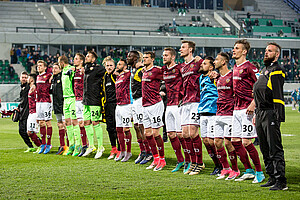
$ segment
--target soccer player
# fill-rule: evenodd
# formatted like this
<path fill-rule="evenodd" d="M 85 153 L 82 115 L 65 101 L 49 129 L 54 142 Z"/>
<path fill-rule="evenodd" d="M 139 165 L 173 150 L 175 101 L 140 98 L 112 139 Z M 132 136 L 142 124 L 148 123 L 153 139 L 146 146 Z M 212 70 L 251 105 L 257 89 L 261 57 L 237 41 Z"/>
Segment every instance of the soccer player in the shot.
<path fill-rule="evenodd" d="M 69 143 L 69 147 L 68 151 L 66 155 L 78 156 L 81 150 L 80 141 L 80 130 L 76 114 L 75 99 L 76 101 L 75 96 L 73 88 L 74 74 L 75 69 L 73 66 L 69 65 L 68 59 L 67 57 L 63 55 L 58 58 L 58 60 L 59 66 L 63 69 L 62 74 L 62 82 L 63 90 L 64 104 L 63 109 L 64 107 L 64 114 L 67 132 Z"/>
<path fill-rule="evenodd" d="M 132 136 L 130 130 L 132 126 L 131 120 L 132 116 L 132 113 L 130 99 L 130 86 L 131 72 L 128 70 L 126 70 L 127 64 L 126 66 L 126 61 L 121 59 L 117 64 L 117 67 L 116 72 L 118 75 L 116 79 L 115 88 L 116 86 L 116 97 L 117 101 L 116 114 L 116 120 L 117 134 L 119 138 L 120 143 L 121 153 L 118 158 L 114 159 L 117 161 L 121 160 L 121 162 L 125 162 L 129 160 L 132 156 L 131 149 L 131 144 Z M 126 142 L 127 149 L 125 152 L 125 140 Z M 124 136 L 124 132 L 125 134 L 125 139 Z"/>
<path fill-rule="evenodd" d="M 116 128 L 116 118 L 115 114 L 116 108 L 116 89 L 115 85 L 116 79 L 116 75 L 114 74 L 115 70 L 115 64 L 113 59 L 109 56 L 104 59 L 102 63 L 105 67 L 106 71 L 104 78 L 105 94 L 106 98 L 105 105 L 106 129 L 109 135 L 109 137 L 112 148 L 111 152 L 108 158 L 108 160 L 113 159 L 116 157 L 114 156 L 119 156 L 121 152 L 120 151 L 120 146 L 118 140 Z M 117 147 L 117 142 L 118 144 L 118 150 Z"/>
<path fill-rule="evenodd" d="M 245 167 L 246 171 L 242 176 L 234 181 L 241 181 L 254 178 L 253 183 L 258 183 L 263 181 L 265 177 L 262 171 L 258 153 L 256 149 L 251 140 L 253 138 L 257 137 L 256 131 L 252 122 L 255 105 L 253 98 L 253 86 L 257 79 L 255 74 L 259 70 L 247 60 L 246 61 L 246 57 L 250 49 L 250 45 L 248 41 L 243 39 L 236 41 L 234 46 L 232 59 L 235 59 L 236 64 L 234 65 L 233 72 L 233 80 L 234 102 L 232 138 L 232 143 Z M 256 173 L 252 168 L 247 154 L 247 150 L 255 166 Z"/>
<path fill-rule="evenodd" d="M 214 143 L 216 147 L 217 151 L 217 155 L 219 160 L 223 167 L 220 176 L 216 179 L 224 179 L 228 174 L 228 177 L 224 180 L 233 180 L 240 175 L 237 163 L 237 154 L 231 142 L 232 124 L 232 117 L 234 106 L 233 81 L 233 72 L 228 69 L 229 57 L 227 53 L 221 52 L 217 56 L 214 62 L 215 68 L 219 71 L 220 75 L 216 80 L 217 84 L 218 95 L 217 106 L 217 111 L 215 120 L 214 137 Z M 224 148 L 223 143 L 225 139 L 225 145 L 228 152 L 230 161 L 232 165 L 232 168 L 230 168 L 227 158 L 227 154 Z"/>
<path fill-rule="evenodd" d="M 127 61 L 128 69 L 131 70 L 131 89 L 133 100 L 132 108 L 133 116 L 134 128 L 136 132 L 137 140 L 138 143 L 140 148 L 140 153 L 138 157 L 135 161 L 135 164 L 145 164 L 151 160 L 153 156 L 152 155 L 150 150 L 149 145 L 144 133 L 143 118 L 142 94 L 142 81 L 143 71 L 142 73 L 143 66 L 142 62 L 143 56 L 144 55 L 137 51 L 130 51 L 128 54 Z"/>
<path fill-rule="evenodd" d="M 266 171 L 269 176 L 268 182 L 260 186 L 262 187 L 271 187 L 270 190 L 288 190 L 285 174 L 285 163 L 280 128 L 280 123 L 285 121 L 285 113 L 283 89 L 285 75 L 284 70 L 278 63 L 278 59 L 282 48 L 276 43 L 269 43 L 265 51 L 264 63 L 266 67 L 262 71 L 262 73 L 254 86 L 254 98 L 256 106 L 256 114 L 255 118 L 256 128 L 259 138 L 261 151 L 263 155 Z"/>
<path fill-rule="evenodd" d="M 54 63 L 52 69 L 53 74 L 51 78 L 51 87 L 50 92 L 52 93 L 53 105 L 54 114 L 56 115 L 58 130 L 59 128 L 59 134 L 60 146 L 58 150 L 57 155 L 60 155 L 66 152 L 68 148 L 65 144 L 65 128 L 63 120 L 63 108 L 64 102 L 62 86 L 62 76 L 61 69 L 58 63 Z"/>
<path fill-rule="evenodd" d="M 41 151 L 40 149 L 39 154 L 43 153 L 46 154 L 50 151 L 52 147 L 51 143 L 52 131 L 51 118 L 52 120 L 52 109 L 50 93 L 50 88 L 51 86 L 50 79 L 52 75 L 50 73 L 46 73 L 47 65 L 43 60 L 39 60 L 37 63 L 37 72 L 38 70 L 39 74 L 37 77 L 36 87 L 37 91 L 37 97 L 36 102 L 37 100 L 36 106 L 37 118 L 40 128 L 40 132 L 42 140 Z M 47 144 L 46 141 L 46 134 L 47 136 Z"/>
<path fill-rule="evenodd" d="M 27 131 L 28 135 L 34 143 L 38 148 L 34 153 L 38 153 L 40 151 L 41 141 L 37 134 L 39 131 L 39 126 L 36 119 L 37 115 L 36 114 L 36 75 L 34 74 L 29 74 L 28 79 L 28 83 L 30 87 L 30 89 L 28 93 L 29 114 L 27 121 Z"/>
<path fill-rule="evenodd" d="M 145 52 L 143 57 L 144 61 L 145 71 L 142 78 L 142 104 L 144 109 L 143 112 L 143 122 L 145 129 L 145 135 L 147 139 L 154 158 L 154 160 L 149 167 L 145 169 L 154 169 L 154 171 L 162 170 L 166 163 L 164 155 L 164 143 L 161 136 L 159 132 L 160 129 L 163 125 L 162 118 L 164 107 L 160 94 L 159 93 L 161 80 L 162 82 L 163 75 L 161 67 L 154 66 L 153 64 L 155 57 L 155 53 L 148 51 L 150 52 Z"/>
<path fill-rule="evenodd" d="M 181 125 L 180 110 L 179 103 L 182 99 L 183 95 L 182 90 L 182 79 L 180 71 L 181 66 L 175 63 L 176 53 L 173 48 L 165 48 L 163 54 L 163 63 L 165 64 L 162 69 L 163 69 L 163 77 L 165 84 L 168 102 L 167 103 L 165 118 L 166 124 L 166 130 L 172 146 L 177 158 L 177 163 L 176 167 L 171 171 L 174 172 L 181 170 L 179 169 L 184 166 L 184 158 L 181 149 L 181 145 L 185 150 L 186 148 L 184 139 L 182 135 Z M 187 155 L 186 162 L 189 161 L 190 157 L 188 153 Z"/>
<path fill-rule="evenodd" d="M 222 169 L 221 163 L 217 157 L 216 149 L 214 143 L 214 137 L 215 117 L 217 109 L 217 103 L 218 95 L 217 88 L 215 84 L 214 80 L 209 77 L 210 73 L 214 70 L 214 59 L 211 57 L 206 57 L 202 63 L 200 67 L 199 71 L 201 75 L 199 79 L 200 87 L 200 102 L 198 110 L 200 114 L 200 125 L 201 137 L 209 155 L 212 159 L 215 165 L 213 172 L 209 175 L 216 175 L 220 173 Z M 200 171 L 195 170 L 189 174 L 198 174 Z"/>
<path fill-rule="evenodd" d="M 106 71 L 104 67 L 101 65 L 96 64 L 98 56 L 95 51 L 89 51 L 85 59 L 86 66 L 85 64 L 84 81 L 83 100 L 82 102 L 84 106 L 84 112 L 83 116 L 84 120 L 84 124 L 89 144 L 89 147 L 83 155 L 83 157 L 87 156 L 91 153 L 97 151 L 95 158 L 96 159 L 100 158 L 105 150 L 103 146 L 103 131 L 100 123 L 101 117 L 101 112 L 103 107 L 105 96 L 103 89 L 103 77 Z M 94 129 L 97 138 L 98 144 L 98 151 L 94 145 Z"/>
<path fill-rule="evenodd" d="M 87 137 L 86 132 L 84 127 L 83 114 L 83 106 L 82 102 L 83 98 L 83 91 L 84 79 L 83 81 L 84 75 L 84 65 L 85 57 L 82 53 L 77 53 L 74 58 L 74 65 L 76 69 L 74 76 L 74 93 L 76 101 L 75 102 L 76 112 L 76 116 L 79 124 L 80 130 L 80 134 L 82 142 L 82 146 L 81 151 L 78 157 L 80 157 L 85 153 L 87 148 L 88 148 L 87 141 Z"/>
<path fill-rule="evenodd" d="M 203 59 L 201 59 L 196 63 L 193 55 L 195 48 L 195 44 L 193 41 L 189 41 L 183 40 L 180 50 L 180 56 L 184 58 L 185 62 L 181 64 L 181 71 L 183 82 L 183 87 L 184 93 L 182 102 L 181 115 L 181 124 L 182 128 L 183 136 L 185 140 L 187 149 L 184 149 L 184 152 L 188 152 L 191 158 L 192 165 L 190 162 L 186 162 L 184 168 L 184 174 L 190 174 L 190 172 L 194 171 L 196 172 L 204 169 L 205 167 L 202 158 L 202 144 L 201 139 L 198 132 L 200 119 L 200 115 L 198 112 L 198 108 L 200 100 L 200 96 L 199 81 L 200 73 L 198 72 Z M 184 157 L 187 158 L 187 156 Z"/>

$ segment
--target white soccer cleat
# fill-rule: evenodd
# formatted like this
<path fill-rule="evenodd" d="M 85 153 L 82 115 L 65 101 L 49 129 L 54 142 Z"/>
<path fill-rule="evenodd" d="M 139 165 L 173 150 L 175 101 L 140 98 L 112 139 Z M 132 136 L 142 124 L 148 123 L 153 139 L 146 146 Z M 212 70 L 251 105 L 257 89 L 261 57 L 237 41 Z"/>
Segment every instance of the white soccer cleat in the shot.
<path fill-rule="evenodd" d="M 102 145 L 101 147 L 99 147 L 95 156 L 95 159 L 98 159 L 102 156 L 105 149 Z"/>

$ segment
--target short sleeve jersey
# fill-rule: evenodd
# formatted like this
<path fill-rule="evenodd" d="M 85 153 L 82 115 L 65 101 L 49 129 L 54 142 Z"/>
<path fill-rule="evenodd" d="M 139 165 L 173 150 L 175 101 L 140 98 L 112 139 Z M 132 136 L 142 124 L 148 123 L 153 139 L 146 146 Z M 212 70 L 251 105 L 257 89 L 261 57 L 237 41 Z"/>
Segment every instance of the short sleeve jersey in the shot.
<path fill-rule="evenodd" d="M 83 80 L 84 75 L 81 71 L 80 69 L 76 69 L 74 77 L 74 92 L 76 99 L 76 101 L 82 101 L 83 99 L 83 90 L 84 78 Z"/>
<path fill-rule="evenodd" d="M 181 66 L 181 71 L 183 82 L 183 87 L 184 93 L 183 100 L 182 104 L 194 102 L 200 102 L 200 96 L 199 81 L 200 73 L 198 72 L 201 64 L 202 64 L 203 60 L 202 59 L 197 63 L 193 60 L 188 63 L 182 63 Z"/>
<path fill-rule="evenodd" d="M 182 90 L 182 80 L 181 71 L 180 73 L 181 66 L 177 64 L 173 66 L 172 65 L 169 69 L 167 66 L 163 66 L 163 80 L 164 78 L 167 94 L 167 100 L 168 98 L 167 106 L 178 105 L 180 100 L 182 100 L 183 93 Z"/>
<path fill-rule="evenodd" d="M 239 110 L 246 109 L 250 104 L 253 99 L 253 86 L 257 79 L 255 74 L 258 72 L 258 69 L 248 61 L 245 61 L 245 62 L 239 65 L 235 65 L 233 69 L 233 81 L 234 101 L 234 110 Z"/>
<path fill-rule="evenodd" d="M 161 101 L 162 100 L 160 94 L 159 95 L 161 82 L 163 78 L 163 75 L 162 68 L 157 66 L 153 66 L 153 67 L 147 70 L 143 73 L 142 82 L 142 105 L 145 107 L 153 105 Z"/>
<path fill-rule="evenodd" d="M 118 76 L 117 76 L 115 85 L 116 89 L 116 93 L 117 105 L 123 105 L 130 104 L 130 81 L 131 73 L 132 72 L 128 71 L 124 73 L 123 73 Z"/>
<path fill-rule="evenodd" d="M 51 103 L 52 102 L 50 96 L 50 91 L 51 83 L 49 81 L 52 75 L 48 73 L 43 73 L 39 75 L 38 74 L 36 83 L 37 97 L 37 102 L 47 102 Z"/>
<path fill-rule="evenodd" d="M 73 69 L 72 72 L 68 75 L 65 74 L 73 67 L 70 65 L 69 65 L 65 67 L 64 68 L 62 72 L 62 82 L 63 92 L 63 96 L 64 98 L 69 97 L 73 97 L 75 96 L 73 88 L 73 83 L 74 73 Z"/>
<path fill-rule="evenodd" d="M 220 76 L 217 80 L 218 99 L 217 102 L 217 115 L 226 116 L 232 116 L 233 114 L 234 104 L 233 85 L 233 81 L 232 76 L 233 78 L 233 73 L 234 72 L 230 71 L 228 73 L 223 76 Z"/>
<path fill-rule="evenodd" d="M 29 90 L 28 95 L 29 112 L 31 114 L 36 113 L 36 87 L 34 90 L 32 89 Z"/>

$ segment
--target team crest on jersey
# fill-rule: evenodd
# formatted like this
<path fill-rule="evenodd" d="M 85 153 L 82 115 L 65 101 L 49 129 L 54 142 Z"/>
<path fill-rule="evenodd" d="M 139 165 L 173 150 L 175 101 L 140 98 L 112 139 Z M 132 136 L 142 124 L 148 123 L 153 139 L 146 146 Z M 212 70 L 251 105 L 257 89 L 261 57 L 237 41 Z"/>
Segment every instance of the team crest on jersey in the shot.
<path fill-rule="evenodd" d="M 190 64 L 192 65 L 189 67 L 193 68 L 194 66 L 194 64 Z"/>
<path fill-rule="evenodd" d="M 152 74 L 152 72 L 149 72 L 149 76 L 153 75 Z"/>
<path fill-rule="evenodd" d="M 172 73 L 175 73 L 176 71 L 176 69 L 174 69 L 173 68 Z"/>
<path fill-rule="evenodd" d="M 93 70 L 93 67 L 90 67 L 90 70 Z"/>
<path fill-rule="evenodd" d="M 238 73 L 242 74 L 243 73 L 243 69 L 242 69 L 238 71 L 240 72 Z"/>
<path fill-rule="evenodd" d="M 45 76 L 42 77 L 45 78 L 46 78 L 46 74 Z"/>
<path fill-rule="evenodd" d="M 226 83 L 229 83 L 230 81 L 229 77 L 227 80 L 226 78 Z"/>
<path fill-rule="evenodd" d="M 266 75 L 269 73 L 267 69 L 265 72 L 265 76 Z"/>
<path fill-rule="evenodd" d="M 57 80 L 57 83 L 60 83 L 60 80 Z"/>

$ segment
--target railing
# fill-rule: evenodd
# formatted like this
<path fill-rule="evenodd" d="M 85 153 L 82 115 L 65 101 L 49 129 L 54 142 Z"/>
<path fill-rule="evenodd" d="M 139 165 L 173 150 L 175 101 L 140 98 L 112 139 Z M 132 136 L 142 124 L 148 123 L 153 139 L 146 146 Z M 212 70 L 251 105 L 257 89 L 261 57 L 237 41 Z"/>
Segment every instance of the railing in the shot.
<path fill-rule="evenodd" d="M 255 14 L 251 14 L 251 18 L 259 18 L 272 19 L 276 19 L 275 15 L 263 14 L 257 14 L 253 13 Z M 237 14 L 237 18 L 243 19 L 241 18 L 247 18 L 247 14 Z"/>
<path fill-rule="evenodd" d="M 284 0 L 284 2 L 288 5 L 299 14 L 300 13 L 300 9 L 299 5 L 297 5 L 294 1 L 290 0 Z"/>
<path fill-rule="evenodd" d="M 131 35 L 136 35 L 136 33 L 148 33 L 150 36 L 152 32 L 153 33 L 159 33 L 159 31 L 140 30 L 129 30 L 111 29 L 92 29 L 74 28 L 69 29 L 59 28 L 55 28 L 37 27 L 16 27 L 16 32 L 18 32 L 21 30 L 30 29 L 28 30 L 33 30 L 34 34 L 35 32 L 36 34 L 37 30 L 49 30 L 51 34 L 55 32 L 55 30 L 62 30 L 66 32 L 67 33 L 69 33 L 73 31 L 82 32 L 85 34 L 89 33 L 92 34 L 93 32 L 97 32 L 103 34 L 105 33 L 103 32 L 116 32 L 118 36 L 122 32 L 129 32 L 133 34 Z"/>

